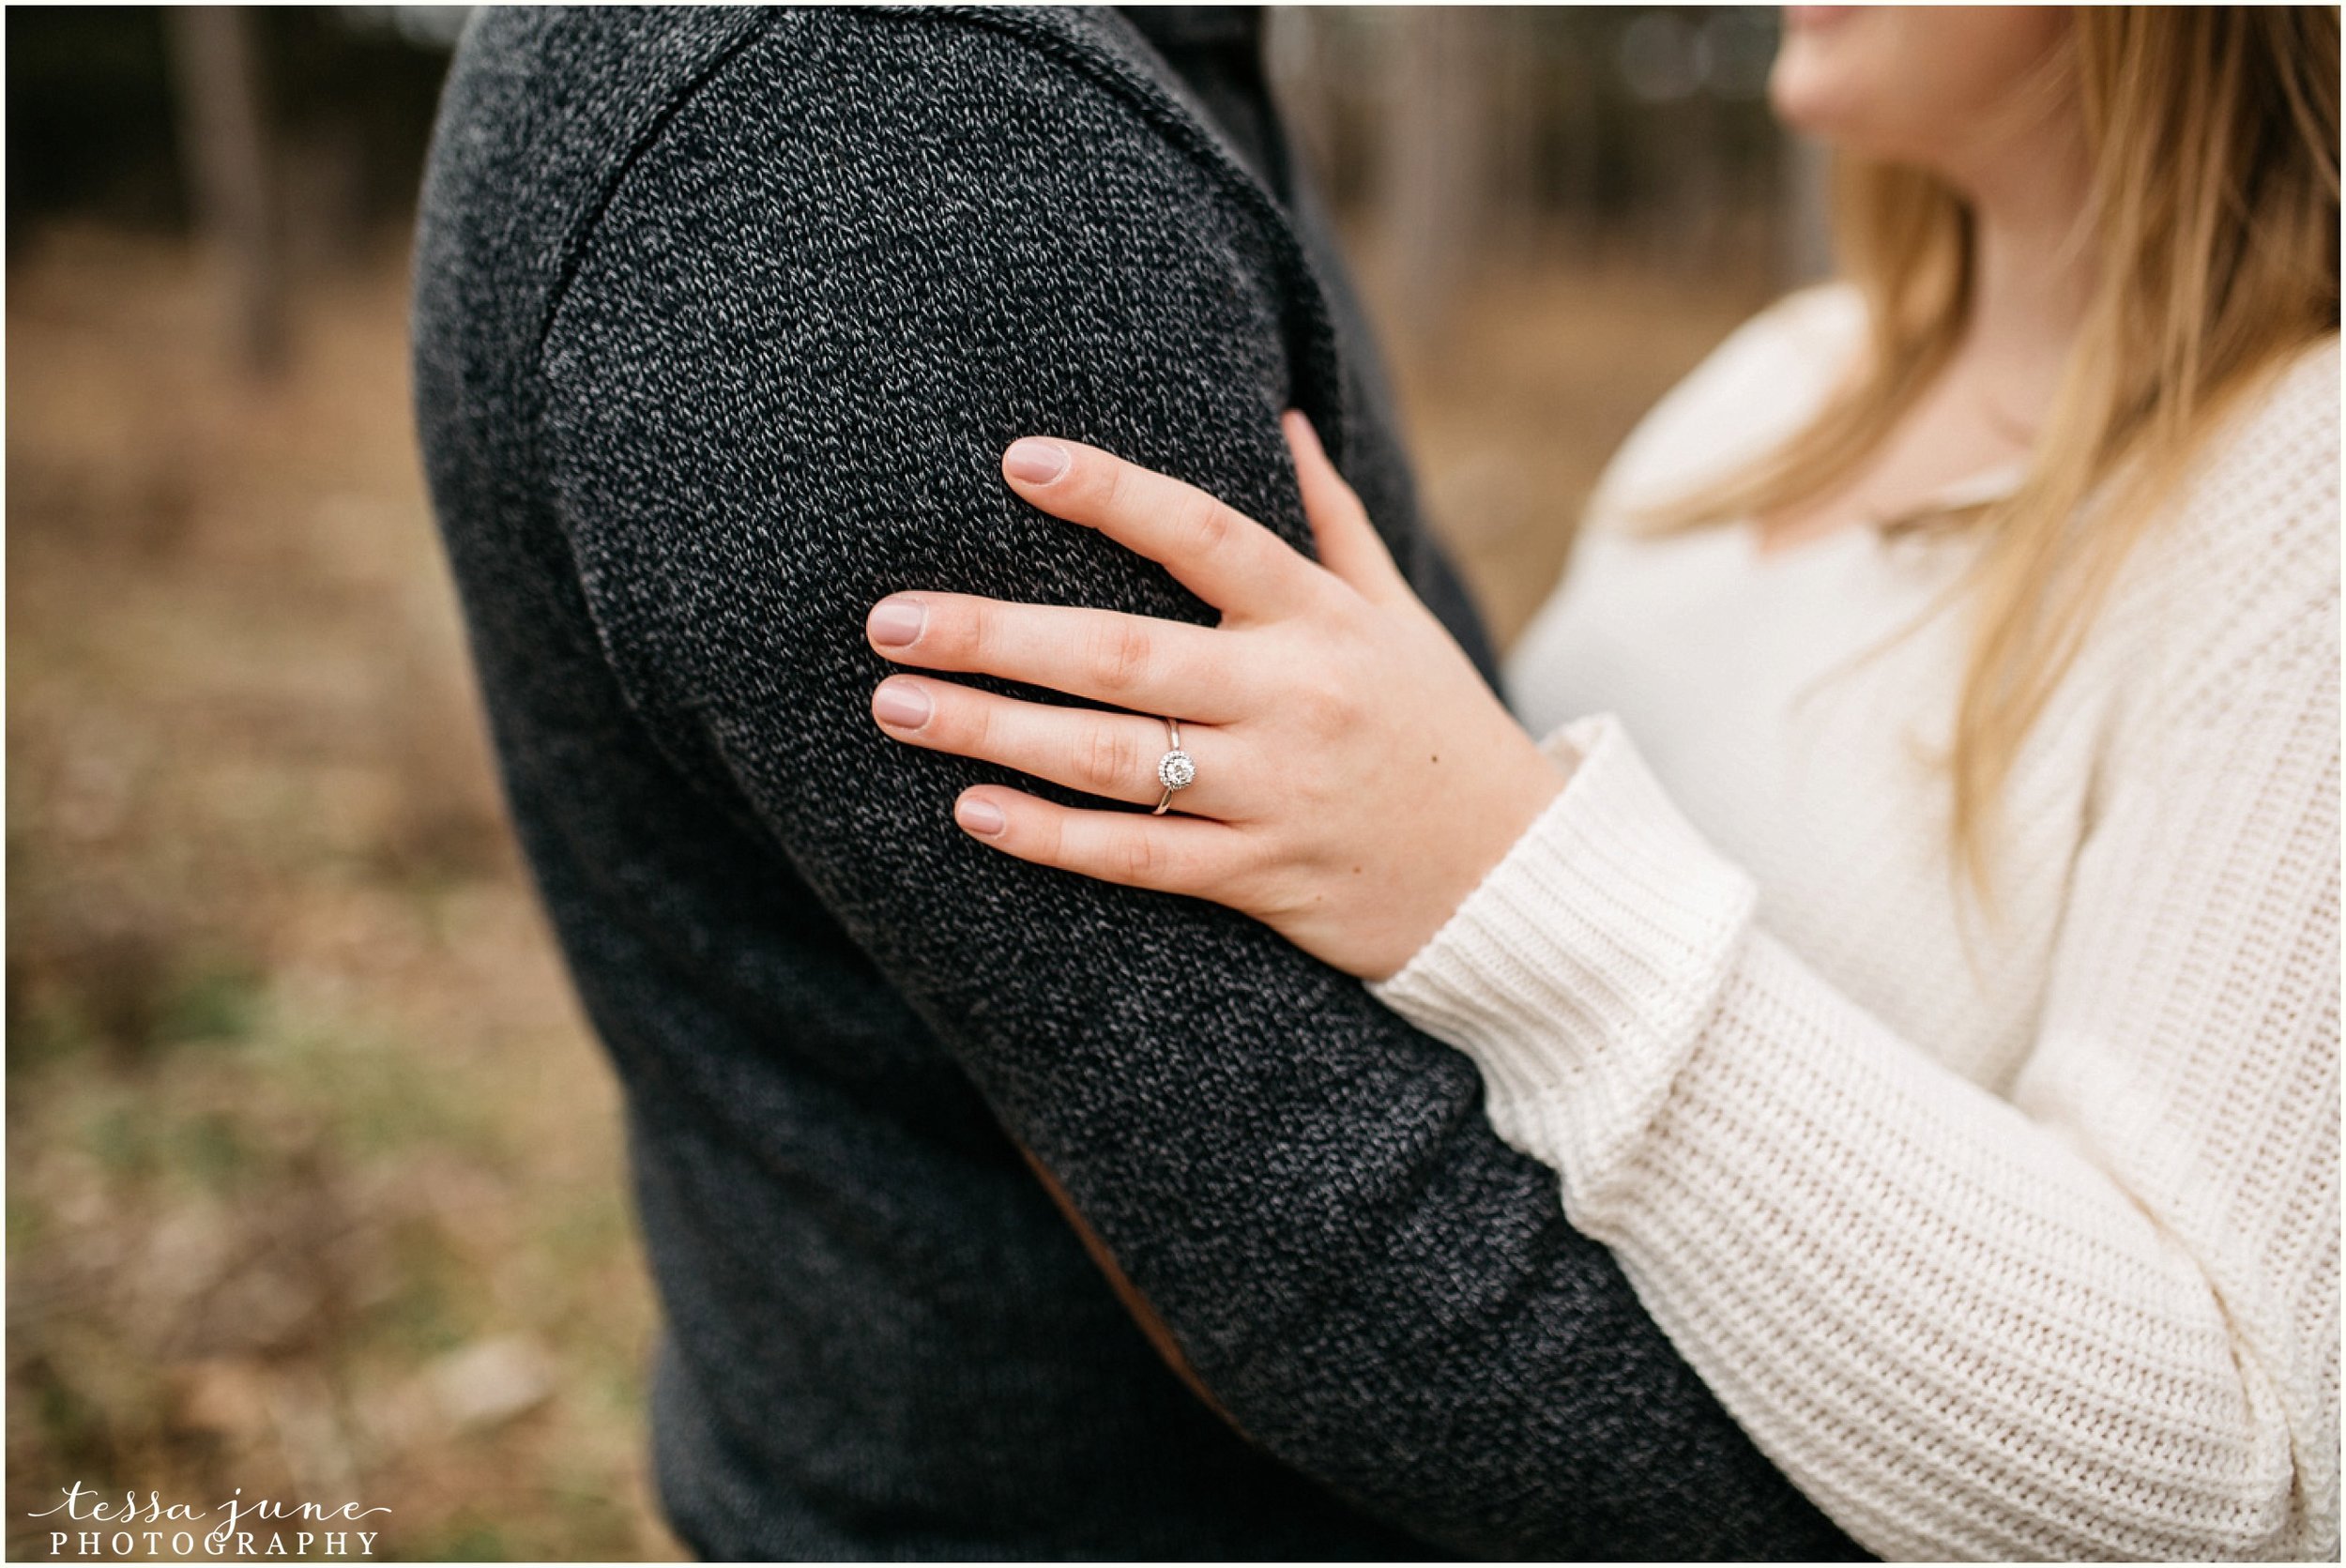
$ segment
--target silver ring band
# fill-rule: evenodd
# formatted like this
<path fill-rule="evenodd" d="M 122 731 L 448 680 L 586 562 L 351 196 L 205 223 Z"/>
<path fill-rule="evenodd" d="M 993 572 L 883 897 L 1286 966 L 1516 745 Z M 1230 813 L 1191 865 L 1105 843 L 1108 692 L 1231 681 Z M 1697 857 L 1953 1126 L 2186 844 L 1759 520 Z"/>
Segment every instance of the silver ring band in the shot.
<path fill-rule="evenodd" d="M 1170 748 L 1157 764 L 1157 778 L 1164 794 L 1151 814 L 1162 815 L 1169 810 L 1175 794 L 1195 783 L 1196 772 L 1195 761 L 1182 748 L 1178 720 L 1166 716 L 1165 722 Z"/>

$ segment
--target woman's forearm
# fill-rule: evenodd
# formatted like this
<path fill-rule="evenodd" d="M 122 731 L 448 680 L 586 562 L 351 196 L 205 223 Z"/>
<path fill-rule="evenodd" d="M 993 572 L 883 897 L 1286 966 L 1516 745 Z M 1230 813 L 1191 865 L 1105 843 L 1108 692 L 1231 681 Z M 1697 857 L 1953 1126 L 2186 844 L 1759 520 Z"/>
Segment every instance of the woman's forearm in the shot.
<path fill-rule="evenodd" d="M 2278 880 L 2247 911 L 2187 911 L 2191 876 L 2159 868 L 2259 860 L 2276 845 L 2219 841 L 2242 820 L 2207 799 L 2238 779 L 2287 772 L 2292 754 L 2243 755 L 2193 785 L 2125 798 L 2079 865 L 2078 906 L 2034 1058 L 2008 1103 L 1939 1064 L 1843 997 L 1753 922 L 1750 883 L 1676 814 L 1613 720 L 1565 732 L 1578 760 L 1567 793 L 1381 998 L 1477 1059 L 1501 1134 L 1559 1170 L 1575 1224 L 1611 1244 L 1659 1322 L 1769 1454 L 1862 1542 L 1884 1556 L 2220 1558 L 2322 1553 L 2319 1492 L 2336 1461 L 2320 1385 L 2336 1310 L 2337 1053 L 2317 1006 L 2271 991 L 2262 1010 L 2210 1014 L 2186 993 L 2254 966 L 2334 976 L 2337 906 L 2306 881 Z M 2147 923 L 2117 917 L 2164 900 L 2192 937 L 2162 961 L 2127 936 Z M 2336 797 L 2312 790 L 2295 832 L 2336 854 Z M 2252 1102 L 2271 1119 L 2248 1136 L 2224 1119 Z M 2263 932 L 2291 951 L 2242 955 Z"/>

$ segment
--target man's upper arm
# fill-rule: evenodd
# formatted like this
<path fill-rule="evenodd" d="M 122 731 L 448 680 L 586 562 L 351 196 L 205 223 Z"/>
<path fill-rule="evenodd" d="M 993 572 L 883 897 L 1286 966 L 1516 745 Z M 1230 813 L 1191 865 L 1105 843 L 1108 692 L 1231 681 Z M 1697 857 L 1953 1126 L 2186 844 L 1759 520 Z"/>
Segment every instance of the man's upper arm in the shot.
<path fill-rule="evenodd" d="M 1056 1175 L 1241 1425 L 1279 1455 L 1427 1537 L 1471 1551 L 1577 1555 L 1831 1555 L 1846 1544 L 1753 1450 L 1642 1313 L 1608 1255 L 1564 1225 L 1548 1172 L 1503 1148 L 1485 1122 L 1472 1067 L 1379 1008 L 1360 987 L 1228 910 L 1057 875 L 985 850 L 951 823 L 953 796 L 998 769 L 889 742 L 867 716 L 884 665 L 863 644 L 864 611 L 891 589 L 934 588 L 1209 618 L 1162 571 L 1020 504 L 998 480 L 998 451 L 1019 433 L 1063 434 L 1182 476 L 1300 541 L 1305 531 L 1275 418 L 1291 397 L 1287 334 L 1242 221 L 1203 167 L 1150 132 L 1105 85 L 979 27 L 839 17 L 785 23 L 693 96 L 628 172 L 582 257 L 547 339 L 548 436 L 577 560 L 615 662 L 653 730 L 754 812 L 785 855 L 960 1059 L 1011 1130 Z"/>

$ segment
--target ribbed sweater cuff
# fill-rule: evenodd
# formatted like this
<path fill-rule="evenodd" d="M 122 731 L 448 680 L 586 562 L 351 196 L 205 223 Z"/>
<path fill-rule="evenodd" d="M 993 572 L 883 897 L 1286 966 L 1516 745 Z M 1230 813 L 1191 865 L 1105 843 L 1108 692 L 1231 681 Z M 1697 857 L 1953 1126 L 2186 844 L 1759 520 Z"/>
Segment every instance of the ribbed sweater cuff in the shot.
<path fill-rule="evenodd" d="M 1485 1077 L 1492 1125 L 1510 1142 L 1563 1165 L 1568 1196 L 1584 1200 L 1602 1188 L 1653 1120 L 1712 1012 L 1748 926 L 1756 891 L 1749 876 L 1715 851 L 1675 809 L 1613 716 L 1598 714 L 1559 730 L 1545 748 L 1571 771 L 1564 790 L 1429 942 L 1393 978 L 1370 988 L 1394 1012 L 1474 1058 Z"/>

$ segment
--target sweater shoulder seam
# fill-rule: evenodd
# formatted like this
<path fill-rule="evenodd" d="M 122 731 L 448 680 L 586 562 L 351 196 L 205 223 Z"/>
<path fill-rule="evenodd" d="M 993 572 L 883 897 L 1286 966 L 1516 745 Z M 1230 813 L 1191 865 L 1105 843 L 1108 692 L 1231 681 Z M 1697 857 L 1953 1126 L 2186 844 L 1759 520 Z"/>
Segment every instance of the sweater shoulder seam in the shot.
<path fill-rule="evenodd" d="M 993 34 L 1089 81 L 1123 103 L 1135 121 L 1179 153 L 1229 206 L 1237 208 L 1271 240 L 1273 252 L 1304 281 L 1315 301 L 1320 297 L 1319 282 L 1269 193 L 1215 144 L 1211 133 L 1166 91 L 1120 68 L 1102 52 L 1059 35 L 1017 10 L 963 7 L 910 8 L 891 6 L 834 12 L 861 23 L 893 24 L 951 23 L 970 31 Z M 573 222 L 564 240 L 557 273 L 541 306 L 532 338 L 532 367 L 540 373 L 564 305 L 611 207 L 617 202 L 631 174 L 654 152 L 682 112 L 774 27 L 770 11 L 714 53 L 680 83 L 606 175 L 594 198 Z M 1315 331 L 1333 337 L 1324 307 L 1316 307 Z"/>
<path fill-rule="evenodd" d="M 705 88 L 773 27 L 774 16 L 769 10 L 686 75 L 636 136 L 626 152 L 606 174 L 593 198 L 572 221 L 563 241 L 556 277 L 541 303 L 531 341 L 530 369 L 542 373 L 544 353 L 564 303 L 605 216 L 635 167 L 660 144 L 673 121 Z"/>

